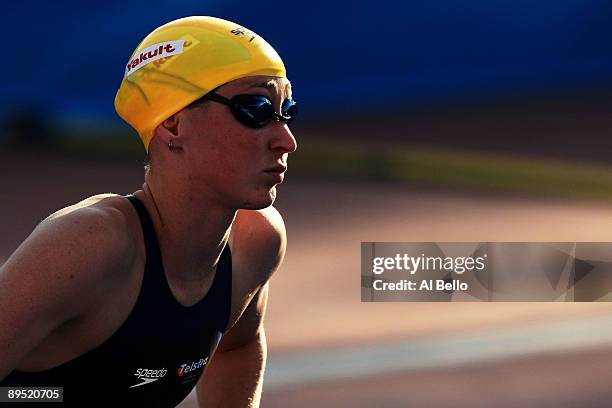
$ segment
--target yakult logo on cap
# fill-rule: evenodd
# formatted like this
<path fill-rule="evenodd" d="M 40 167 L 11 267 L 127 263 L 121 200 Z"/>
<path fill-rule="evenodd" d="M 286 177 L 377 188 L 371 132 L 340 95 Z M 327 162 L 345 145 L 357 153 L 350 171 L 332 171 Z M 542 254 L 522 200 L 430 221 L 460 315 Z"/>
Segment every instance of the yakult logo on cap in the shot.
<path fill-rule="evenodd" d="M 124 77 L 126 77 L 137 71 L 137 70 L 150 63 L 157 60 L 182 53 L 185 40 L 177 40 L 175 41 L 171 41 L 155 44 L 140 51 L 140 53 L 133 56 L 126 66 Z"/>

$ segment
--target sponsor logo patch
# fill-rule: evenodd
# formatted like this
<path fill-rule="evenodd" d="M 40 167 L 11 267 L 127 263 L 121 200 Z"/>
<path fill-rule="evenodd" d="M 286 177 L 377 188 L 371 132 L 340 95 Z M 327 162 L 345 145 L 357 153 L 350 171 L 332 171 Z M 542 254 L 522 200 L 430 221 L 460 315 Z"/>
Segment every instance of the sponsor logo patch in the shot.
<path fill-rule="evenodd" d="M 204 358 L 202 358 L 196 362 L 195 361 L 181 364 L 177 370 L 177 374 L 180 378 L 187 374 L 194 371 L 199 369 L 206 365 L 208 361 L 208 357 Z"/>
<path fill-rule="evenodd" d="M 175 55 L 183 53 L 185 40 L 178 40 L 174 41 L 171 41 L 155 44 L 142 50 L 137 54 L 133 55 L 129 62 L 127 63 L 125 71 L 124 78 L 132 74 L 141 68 L 152 62 Z"/>
<path fill-rule="evenodd" d="M 128 388 L 132 388 L 148 384 L 156 381 L 163 377 L 167 374 L 167 370 L 165 368 L 159 369 L 152 369 L 138 368 L 134 374 L 141 382 L 133 385 Z"/>

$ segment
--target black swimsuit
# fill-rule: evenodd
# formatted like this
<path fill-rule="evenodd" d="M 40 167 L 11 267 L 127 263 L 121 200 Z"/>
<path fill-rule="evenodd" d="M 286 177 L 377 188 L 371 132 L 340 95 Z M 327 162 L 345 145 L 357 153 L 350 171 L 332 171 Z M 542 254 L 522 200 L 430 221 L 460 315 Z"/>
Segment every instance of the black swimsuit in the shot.
<path fill-rule="evenodd" d="M 228 244 L 222 253 L 212 285 L 206 296 L 194 306 L 186 307 L 177 302 L 169 288 L 164 271 L 158 242 L 152 222 L 143 204 L 135 196 L 126 196 L 137 211 L 142 225 L 146 251 L 146 262 L 142 286 L 136 303 L 128 317 L 114 334 L 99 346 L 59 366 L 40 372 L 13 371 L 0 383 L 1 387 L 16 386 L 64 386 L 64 406 L 86 407 L 92 406 L 174 407 L 188 395 L 207 366 L 228 324 L 231 305 L 232 270 L 230 249 Z M 27 406 L 20 402 L 14 405 L 21 408 Z M 36 403 L 31 406 L 40 407 L 45 403 Z"/>

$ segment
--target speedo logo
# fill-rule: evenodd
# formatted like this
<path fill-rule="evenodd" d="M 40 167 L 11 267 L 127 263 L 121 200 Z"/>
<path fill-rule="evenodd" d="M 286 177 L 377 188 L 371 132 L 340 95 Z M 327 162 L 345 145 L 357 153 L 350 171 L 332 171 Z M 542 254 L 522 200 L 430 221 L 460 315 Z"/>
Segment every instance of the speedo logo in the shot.
<path fill-rule="evenodd" d="M 167 372 L 166 368 L 158 369 L 148 369 L 140 368 L 136 370 L 134 375 L 142 382 L 131 386 L 128 388 L 133 388 L 154 382 L 165 376 Z"/>
<path fill-rule="evenodd" d="M 181 377 L 190 372 L 198 369 L 202 367 L 207 364 L 208 358 L 208 357 L 204 358 L 201 358 L 199 361 L 195 362 L 181 364 L 177 371 L 177 376 Z"/>
<path fill-rule="evenodd" d="M 178 40 L 174 41 L 171 41 L 155 44 L 144 49 L 140 53 L 133 56 L 126 66 L 124 77 L 127 77 L 146 65 L 154 61 L 171 56 L 183 53 L 184 40 Z"/>

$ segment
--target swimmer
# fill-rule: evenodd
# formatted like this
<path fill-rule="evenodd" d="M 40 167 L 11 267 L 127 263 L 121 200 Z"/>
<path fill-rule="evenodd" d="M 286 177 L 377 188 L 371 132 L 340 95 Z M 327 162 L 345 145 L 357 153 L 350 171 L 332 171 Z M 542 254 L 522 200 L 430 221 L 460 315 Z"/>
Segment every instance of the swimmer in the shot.
<path fill-rule="evenodd" d="M 155 29 L 137 47 L 124 68 L 124 76 L 115 99 L 116 112 L 137 131 L 147 152 L 148 163 L 142 188 L 127 196 L 102 193 L 60 210 L 43 220 L 0 269 L 0 386 L 62 386 L 65 406 L 175 407 L 196 387 L 199 407 L 259 407 L 267 352 L 264 322 L 269 280 L 283 259 L 287 242 L 283 219 L 273 206 L 277 185 L 283 182 L 288 156 L 296 150 L 296 141 L 288 126 L 298 112 L 283 62 L 273 48 L 262 38 L 243 26 L 218 18 L 195 16 L 175 20 Z"/>

